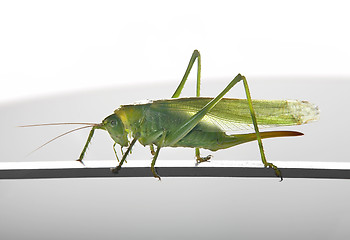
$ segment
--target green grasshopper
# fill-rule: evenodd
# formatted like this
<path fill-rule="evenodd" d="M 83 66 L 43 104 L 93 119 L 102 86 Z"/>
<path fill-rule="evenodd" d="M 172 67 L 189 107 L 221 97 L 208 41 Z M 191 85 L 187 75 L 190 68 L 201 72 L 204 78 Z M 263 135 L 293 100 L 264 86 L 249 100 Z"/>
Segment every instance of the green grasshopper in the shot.
<path fill-rule="evenodd" d="M 149 145 L 153 159 L 151 163 L 151 171 L 154 177 L 160 179 L 155 168 L 156 161 L 160 151 L 163 147 L 184 147 L 195 148 L 195 154 L 197 163 L 208 161 L 212 156 L 201 157 L 199 148 L 215 151 L 228 148 L 251 141 L 257 140 L 262 161 L 265 167 L 274 169 L 276 175 L 282 179 L 282 175 L 279 169 L 274 164 L 267 161 L 265 155 L 262 142 L 264 138 L 295 136 L 303 135 L 302 133 L 293 131 L 276 131 L 260 132 L 258 126 L 269 127 L 298 125 L 317 120 L 319 112 L 317 107 L 306 101 L 286 100 L 252 100 L 246 78 L 239 74 L 231 81 L 223 91 L 214 98 L 200 97 L 201 67 L 201 57 L 198 50 L 194 50 L 183 78 L 176 90 L 170 99 L 158 100 L 121 106 L 99 124 L 84 124 L 88 125 L 63 134 L 44 144 L 45 145 L 55 139 L 73 131 L 88 127 L 92 127 L 87 140 L 78 160 L 82 163 L 85 154 L 96 129 L 106 130 L 114 141 L 113 149 L 120 165 L 110 169 L 116 173 L 120 170 L 134 144 L 138 141 L 144 146 Z M 197 59 L 197 73 L 196 97 L 179 98 L 193 65 Z M 241 99 L 223 98 L 234 85 L 242 80 L 247 100 Z M 227 135 L 226 132 L 239 129 L 243 127 L 250 127 L 253 125 L 255 133 Z M 127 148 L 120 161 L 115 148 L 117 144 Z M 66 123 L 40 124 L 39 125 L 57 125 Z M 37 125 L 26 125 L 30 126 L 39 126 Z M 154 145 L 157 147 L 155 151 Z"/>

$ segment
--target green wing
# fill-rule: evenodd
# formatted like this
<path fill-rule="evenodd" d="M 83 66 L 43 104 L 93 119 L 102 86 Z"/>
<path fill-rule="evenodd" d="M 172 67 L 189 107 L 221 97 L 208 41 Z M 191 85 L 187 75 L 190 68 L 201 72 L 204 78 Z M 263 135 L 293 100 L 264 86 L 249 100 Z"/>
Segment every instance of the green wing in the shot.
<path fill-rule="evenodd" d="M 319 112 L 316 106 L 306 101 L 288 100 L 253 100 L 253 107 L 255 111 L 259 127 L 271 127 L 297 125 L 304 124 L 318 119 Z M 223 98 L 203 119 L 202 121 L 213 124 L 219 127 L 224 131 L 234 131 L 253 128 L 252 122 L 247 100 L 241 99 Z M 180 98 L 157 100 L 151 102 L 151 108 L 156 111 L 167 112 L 178 112 L 182 114 L 186 114 L 193 115 L 204 107 L 213 98 L 201 97 L 192 97 L 188 98 Z"/>

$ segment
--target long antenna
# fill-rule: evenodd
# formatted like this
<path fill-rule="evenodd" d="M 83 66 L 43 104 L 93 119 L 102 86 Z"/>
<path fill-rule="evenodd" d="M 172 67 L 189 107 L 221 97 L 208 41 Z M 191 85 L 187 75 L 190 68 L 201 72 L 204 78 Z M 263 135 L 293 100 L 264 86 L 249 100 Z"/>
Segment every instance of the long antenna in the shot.
<path fill-rule="evenodd" d="M 44 126 L 48 126 L 63 125 L 84 125 L 95 126 L 98 124 L 92 123 L 79 123 L 73 122 L 75 123 L 47 123 L 39 124 L 25 125 L 17 126 L 20 127 L 29 127 Z"/>
<path fill-rule="evenodd" d="M 83 129 L 95 126 L 98 124 L 92 124 L 90 125 L 89 123 L 89 126 L 85 126 L 74 129 L 66 132 L 62 134 L 57 136 L 40 146 L 28 154 L 29 155 L 38 150 L 46 145 L 59 138 L 73 132 Z M 22 127 L 38 126 L 42 126 L 40 124 L 38 125 L 27 125 Z M 62 125 L 60 124 L 55 124 L 54 122 L 54 125 Z M 45 125 L 47 125 L 46 123 Z"/>

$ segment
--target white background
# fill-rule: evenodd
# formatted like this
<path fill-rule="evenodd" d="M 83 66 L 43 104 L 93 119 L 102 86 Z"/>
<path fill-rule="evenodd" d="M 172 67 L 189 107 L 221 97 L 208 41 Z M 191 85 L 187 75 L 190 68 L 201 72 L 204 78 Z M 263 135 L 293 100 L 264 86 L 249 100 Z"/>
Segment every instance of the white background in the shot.
<path fill-rule="evenodd" d="M 238 72 L 244 73 L 247 77 L 254 75 L 265 76 L 279 75 L 310 76 L 330 76 L 334 79 L 350 74 L 349 62 L 350 52 L 348 45 L 350 38 L 348 29 L 349 17 L 346 1 L 295 1 L 291 2 L 279 1 L 179 1 L 174 2 L 162 1 L 101 1 L 2 1 L 0 7 L 0 75 L 2 86 L 0 90 L 0 100 L 24 98 L 28 96 L 47 95 L 56 92 L 65 92 L 107 86 L 177 80 L 181 77 L 190 55 L 194 49 L 199 49 L 203 55 L 203 78 L 231 77 Z"/>
<path fill-rule="evenodd" d="M 17 129 L 17 125 L 34 123 L 75 121 L 99 122 L 121 104 L 138 100 L 169 97 L 181 79 L 193 50 L 198 48 L 202 55 L 203 95 L 215 96 L 239 71 L 247 77 L 254 98 L 293 98 L 312 101 L 321 107 L 321 118 L 319 122 L 290 129 L 305 132 L 305 137 L 265 141 L 265 147 L 269 160 L 320 161 L 349 161 L 347 120 L 350 115 L 348 108 L 350 42 L 348 6 L 345 1 L 214 1 L 178 1 L 174 2 L 160 1 L 1 1 L 0 6 L 0 132 L 1 161 L 74 160 L 80 152 L 88 132 L 82 132 L 57 141 L 27 157 L 25 155 L 50 138 L 62 132 L 63 128 Z M 250 179 L 240 178 L 214 179 L 164 178 L 160 183 L 151 178 L 121 179 L 102 179 L 0 180 L 0 239 L 81 239 L 115 239 L 119 237 L 123 239 L 257 239 L 344 239 L 350 235 L 348 219 L 350 212 L 348 207 L 350 183 L 344 180 L 321 180 L 287 179 L 280 184 L 277 179 Z M 96 133 L 86 159 L 113 159 L 112 144 L 106 133 Z M 215 158 L 258 160 L 259 154 L 255 142 L 215 153 Z M 192 149 L 167 149 L 161 153 L 160 158 L 194 161 Z M 148 150 L 138 146 L 130 159 L 146 158 Z M 196 74 L 191 74 L 186 94 L 194 94 L 193 80 Z M 244 97 L 241 86 L 231 92 L 232 96 Z"/>

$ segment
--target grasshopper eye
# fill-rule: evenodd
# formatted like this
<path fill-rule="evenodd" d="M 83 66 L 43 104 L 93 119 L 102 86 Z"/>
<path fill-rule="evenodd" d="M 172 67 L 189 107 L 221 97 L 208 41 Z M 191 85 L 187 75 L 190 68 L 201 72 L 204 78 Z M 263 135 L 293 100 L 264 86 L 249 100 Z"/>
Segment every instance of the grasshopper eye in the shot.
<path fill-rule="evenodd" d="M 114 120 L 113 119 L 110 123 L 110 125 L 115 126 L 116 125 L 116 121 Z"/>

